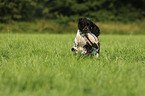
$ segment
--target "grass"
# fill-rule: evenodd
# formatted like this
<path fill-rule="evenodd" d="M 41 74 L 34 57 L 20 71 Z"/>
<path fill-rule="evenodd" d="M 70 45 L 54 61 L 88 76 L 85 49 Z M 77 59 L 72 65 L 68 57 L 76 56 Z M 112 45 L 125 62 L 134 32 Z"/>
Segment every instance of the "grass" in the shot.
<path fill-rule="evenodd" d="M 3 96 L 141 96 L 145 95 L 145 61 L 144 63 L 145 57 L 145 35 L 101 35 L 99 38 L 101 45 L 100 58 L 85 57 L 80 55 L 73 54 L 70 50 L 72 46 L 75 34 L 0 34 L 0 95 Z"/>
<path fill-rule="evenodd" d="M 6 24 L 0 23 L 0 33 L 49 33 L 47 32 L 52 33 L 76 33 L 77 25 L 77 21 L 72 22 L 72 21 L 55 20 L 37 20 L 33 22 L 13 22 Z M 140 21 L 124 23 L 119 22 L 95 22 L 99 27 L 101 30 L 101 34 L 129 34 L 127 35 L 134 34 L 145 34 L 144 29 L 145 23 L 145 19 L 141 21 Z"/>

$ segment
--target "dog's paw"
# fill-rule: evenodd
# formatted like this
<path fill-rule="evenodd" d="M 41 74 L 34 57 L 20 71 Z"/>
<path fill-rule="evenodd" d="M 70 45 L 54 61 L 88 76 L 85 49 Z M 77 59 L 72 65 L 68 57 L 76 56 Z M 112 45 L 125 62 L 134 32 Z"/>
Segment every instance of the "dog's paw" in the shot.
<path fill-rule="evenodd" d="M 84 55 L 88 53 L 86 52 L 88 51 L 84 50 L 80 53 Z"/>
<path fill-rule="evenodd" d="M 96 58 L 100 57 L 99 56 L 98 52 L 96 55 L 93 56 Z"/>
<path fill-rule="evenodd" d="M 71 51 L 75 52 L 77 54 L 78 53 L 78 49 L 76 47 L 72 47 L 74 48 L 71 48 Z"/>
<path fill-rule="evenodd" d="M 75 49 L 73 48 L 71 48 L 71 51 L 75 51 Z"/>
<path fill-rule="evenodd" d="M 77 51 L 77 48 L 76 47 L 72 47 L 71 50 L 72 51 Z"/>

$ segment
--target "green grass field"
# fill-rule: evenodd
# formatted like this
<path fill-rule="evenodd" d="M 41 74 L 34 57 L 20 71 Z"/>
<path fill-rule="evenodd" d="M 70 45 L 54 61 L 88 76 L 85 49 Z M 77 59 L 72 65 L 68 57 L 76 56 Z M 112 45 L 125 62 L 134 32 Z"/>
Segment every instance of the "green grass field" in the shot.
<path fill-rule="evenodd" d="M 4 34 L 0 34 L 0 96 L 144 96 L 145 94 L 145 40 L 145 35 L 100 35 L 99 40 L 101 44 L 101 49 L 99 58 L 95 58 L 87 56 L 76 55 L 70 51 L 76 34 L 10 34 L 6 33 Z"/>

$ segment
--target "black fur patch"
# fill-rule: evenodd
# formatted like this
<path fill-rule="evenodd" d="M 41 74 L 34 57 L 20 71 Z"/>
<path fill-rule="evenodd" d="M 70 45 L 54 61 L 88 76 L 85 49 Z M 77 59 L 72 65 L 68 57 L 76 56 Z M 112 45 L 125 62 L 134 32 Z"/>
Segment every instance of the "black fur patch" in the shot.
<path fill-rule="evenodd" d="M 90 32 L 97 36 L 97 38 L 100 34 L 100 30 L 99 27 L 90 20 L 86 18 L 80 18 L 78 22 L 78 27 L 80 31 L 84 33 L 89 32 Z"/>

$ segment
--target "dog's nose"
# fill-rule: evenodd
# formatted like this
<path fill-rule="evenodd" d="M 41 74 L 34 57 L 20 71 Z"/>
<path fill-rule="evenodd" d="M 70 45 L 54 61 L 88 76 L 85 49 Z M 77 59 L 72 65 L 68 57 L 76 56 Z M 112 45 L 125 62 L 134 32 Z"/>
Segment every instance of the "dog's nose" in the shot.
<path fill-rule="evenodd" d="M 86 25 L 83 30 L 88 30 L 88 27 Z"/>

